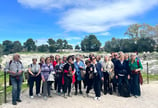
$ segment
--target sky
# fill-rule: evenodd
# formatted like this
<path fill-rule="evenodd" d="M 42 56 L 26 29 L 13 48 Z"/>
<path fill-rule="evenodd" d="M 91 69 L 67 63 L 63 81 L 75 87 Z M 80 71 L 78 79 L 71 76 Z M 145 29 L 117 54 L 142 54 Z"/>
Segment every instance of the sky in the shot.
<path fill-rule="evenodd" d="M 105 42 L 109 40 L 113 37 L 118 38 L 128 38 L 124 34 L 127 29 L 128 29 L 129 25 L 137 23 L 141 24 L 146 23 L 155 26 L 158 22 L 158 0 L 0 0 L 0 44 L 5 40 L 9 40 L 14 41 L 18 40 L 22 43 L 26 41 L 29 38 L 31 38 L 37 42 L 36 45 L 46 44 L 49 38 L 57 39 L 61 38 L 62 39 L 67 39 L 68 43 L 74 46 L 80 43 L 84 38 L 86 36 L 90 34 L 95 34 L 104 47 Z"/>

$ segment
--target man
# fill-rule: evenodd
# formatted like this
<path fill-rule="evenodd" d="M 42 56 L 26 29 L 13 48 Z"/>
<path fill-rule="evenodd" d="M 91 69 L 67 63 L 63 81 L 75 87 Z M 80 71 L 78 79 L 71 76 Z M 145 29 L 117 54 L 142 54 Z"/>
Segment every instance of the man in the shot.
<path fill-rule="evenodd" d="M 12 60 L 8 63 L 6 65 L 5 72 L 9 73 L 11 77 L 12 91 L 12 103 L 13 105 L 17 105 L 17 102 L 21 102 L 20 96 L 21 90 L 22 80 L 23 66 L 23 65 L 19 59 L 20 59 L 20 55 L 18 54 L 14 54 L 13 56 L 13 60 Z"/>

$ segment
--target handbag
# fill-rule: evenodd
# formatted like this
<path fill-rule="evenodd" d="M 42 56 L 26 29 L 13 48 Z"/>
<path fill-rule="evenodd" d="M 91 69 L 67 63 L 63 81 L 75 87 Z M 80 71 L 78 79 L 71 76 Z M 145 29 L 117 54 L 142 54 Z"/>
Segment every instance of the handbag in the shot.
<path fill-rule="evenodd" d="M 50 72 L 49 76 L 48 77 L 47 81 L 55 81 L 54 72 Z"/>

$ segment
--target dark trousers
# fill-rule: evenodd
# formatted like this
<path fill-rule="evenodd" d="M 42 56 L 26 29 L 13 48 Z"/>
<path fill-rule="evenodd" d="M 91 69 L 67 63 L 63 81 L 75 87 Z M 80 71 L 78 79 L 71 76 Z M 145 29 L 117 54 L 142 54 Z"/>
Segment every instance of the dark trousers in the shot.
<path fill-rule="evenodd" d="M 88 94 L 92 88 L 93 84 L 93 79 L 87 79 L 87 83 L 85 84 L 87 84 L 87 88 L 86 93 Z"/>
<path fill-rule="evenodd" d="M 22 76 L 16 77 L 11 76 L 10 79 L 11 79 L 12 89 L 12 102 L 16 102 L 16 100 L 20 100 L 21 87 L 22 83 Z"/>
<path fill-rule="evenodd" d="M 94 89 L 96 97 L 100 97 L 101 95 L 101 78 L 100 80 L 99 76 L 95 76 L 94 79 Z"/>
<path fill-rule="evenodd" d="M 131 81 L 131 93 L 134 95 L 140 96 L 141 94 L 140 87 L 139 78 L 139 74 L 132 74 L 131 78 L 132 76 Z"/>
<path fill-rule="evenodd" d="M 68 91 L 68 95 L 71 91 L 71 89 L 72 77 L 64 76 L 64 81 L 63 90 L 64 94 L 67 93 L 67 89 Z"/>
<path fill-rule="evenodd" d="M 29 79 L 29 95 L 32 96 L 33 96 L 33 92 L 34 82 L 36 83 L 36 94 L 39 94 L 40 93 L 41 81 L 41 75 L 36 76 L 38 77 L 34 77 L 30 76 Z"/>
<path fill-rule="evenodd" d="M 75 84 L 75 90 L 77 93 L 78 89 L 78 85 L 79 87 L 80 92 L 81 91 L 82 85 L 81 84 L 81 80 L 77 80 L 77 76 L 74 78 L 76 79 Z"/>
<path fill-rule="evenodd" d="M 121 86 L 124 84 L 122 83 L 126 83 L 128 91 L 130 91 L 129 83 L 128 80 L 127 76 L 118 76 L 118 91 L 120 95 L 121 91 Z"/>
<path fill-rule="evenodd" d="M 114 75 L 114 78 L 112 80 L 113 87 L 113 91 L 116 92 L 116 88 L 118 83 L 118 79 L 116 79 L 116 75 Z"/>
<path fill-rule="evenodd" d="M 103 72 L 104 80 L 104 94 L 106 94 L 109 90 L 109 76 L 108 72 Z"/>
<path fill-rule="evenodd" d="M 58 94 L 59 93 L 61 92 L 62 84 L 62 73 L 57 73 L 55 79 L 55 90 L 59 89 L 58 90 Z"/>

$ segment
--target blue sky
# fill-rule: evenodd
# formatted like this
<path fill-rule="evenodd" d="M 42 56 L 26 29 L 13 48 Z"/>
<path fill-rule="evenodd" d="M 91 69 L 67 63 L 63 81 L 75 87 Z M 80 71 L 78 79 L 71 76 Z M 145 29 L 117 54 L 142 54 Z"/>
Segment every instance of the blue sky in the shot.
<path fill-rule="evenodd" d="M 155 26 L 158 22 L 158 0 L 1 0 L 0 7 L 0 44 L 5 40 L 11 40 L 13 41 L 18 40 L 21 42 L 25 42 L 28 38 L 32 38 L 38 42 L 37 45 L 45 44 L 48 38 L 59 39 L 57 38 L 66 39 L 70 44 L 74 45 L 79 44 L 83 38 L 87 35 L 91 34 L 95 34 L 104 46 L 105 41 L 109 40 L 113 37 L 118 38 L 125 38 L 124 33 L 127 29 L 129 25 L 137 23 L 146 23 Z"/>

